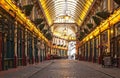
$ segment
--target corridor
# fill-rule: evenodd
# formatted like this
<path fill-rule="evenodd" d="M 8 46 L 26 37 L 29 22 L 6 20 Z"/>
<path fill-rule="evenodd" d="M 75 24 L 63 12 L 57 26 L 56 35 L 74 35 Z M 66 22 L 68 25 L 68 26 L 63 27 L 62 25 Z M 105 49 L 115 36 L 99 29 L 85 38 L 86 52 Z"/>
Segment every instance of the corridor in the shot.
<path fill-rule="evenodd" d="M 64 60 L 60 59 L 62 60 L 54 60 L 46 61 L 40 64 L 27 66 L 21 68 L 13 69 L 6 71 L 2 71 L 0 74 L 0 78 L 120 78 L 120 73 L 119 75 L 120 69 L 114 68 L 103 68 L 101 65 L 95 64 L 88 62 L 74 60 L 70 60 L 62 59 Z"/>

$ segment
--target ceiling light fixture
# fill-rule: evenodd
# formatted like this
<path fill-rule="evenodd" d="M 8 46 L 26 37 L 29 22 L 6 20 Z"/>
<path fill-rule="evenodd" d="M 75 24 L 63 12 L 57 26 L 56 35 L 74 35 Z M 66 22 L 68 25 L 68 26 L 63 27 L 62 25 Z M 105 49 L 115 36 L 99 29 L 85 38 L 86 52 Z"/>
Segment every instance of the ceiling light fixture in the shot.
<path fill-rule="evenodd" d="M 65 20 L 69 20 L 70 18 L 70 16 L 66 15 L 64 17 Z"/>

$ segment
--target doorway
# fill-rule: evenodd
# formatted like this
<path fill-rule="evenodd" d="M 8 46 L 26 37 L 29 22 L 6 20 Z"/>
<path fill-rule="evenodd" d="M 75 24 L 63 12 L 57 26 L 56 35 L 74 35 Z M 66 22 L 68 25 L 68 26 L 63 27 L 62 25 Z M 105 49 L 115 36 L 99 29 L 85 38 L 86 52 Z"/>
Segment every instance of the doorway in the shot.
<path fill-rule="evenodd" d="M 73 60 L 75 60 L 76 52 L 76 42 L 74 41 L 72 41 L 68 43 L 68 59 Z"/>

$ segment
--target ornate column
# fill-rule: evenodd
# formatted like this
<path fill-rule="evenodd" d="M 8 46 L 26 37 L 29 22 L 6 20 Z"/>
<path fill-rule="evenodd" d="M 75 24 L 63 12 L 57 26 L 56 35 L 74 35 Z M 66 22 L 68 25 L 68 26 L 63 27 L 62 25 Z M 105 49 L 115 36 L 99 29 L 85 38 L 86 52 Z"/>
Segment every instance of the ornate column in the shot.
<path fill-rule="evenodd" d="M 92 47 L 93 48 L 92 51 L 92 61 L 94 64 L 95 60 L 95 38 L 91 39 L 93 40 Z"/>
<path fill-rule="evenodd" d="M 25 28 L 22 28 L 22 63 L 25 67 L 26 64 L 25 63 L 26 58 L 25 51 Z"/>
<path fill-rule="evenodd" d="M 108 41 L 107 52 L 110 53 L 110 41 L 111 31 L 109 26 L 108 31 Z"/>
<path fill-rule="evenodd" d="M 32 56 L 33 54 L 32 59 L 32 64 L 34 64 L 35 60 L 35 55 L 34 44 L 34 37 L 32 33 Z"/>
<path fill-rule="evenodd" d="M 14 34 L 14 66 L 16 69 L 17 65 L 17 61 L 18 63 L 17 58 L 17 21 L 15 21 L 15 25 Z"/>
<path fill-rule="evenodd" d="M 91 50 L 90 39 L 88 42 L 88 61 L 90 61 L 90 48 Z"/>
<path fill-rule="evenodd" d="M 40 43 L 39 39 L 37 43 L 38 53 L 38 62 L 40 62 Z"/>
<path fill-rule="evenodd" d="M 41 45 L 40 46 L 41 50 L 40 55 L 41 53 L 41 63 L 43 61 L 44 57 L 44 53 L 43 53 L 45 48 L 44 43 L 44 41 L 41 41 Z"/>
<path fill-rule="evenodd" d="M 102 58 L 102 46 L 101 37 L 101 33 L 99 36 L 99 47 L 98 45 L 99 49 L 99 52 L 98 63 L 101 64 Z"/>
<path fill-rule="evenodd" d="M 24 41 L 25 45 L 24 50 L 25 48 L 23 59 L 23 65 L 26 66 L 27 64 L 27 29 L 25 29 L 25 43 Z"/>

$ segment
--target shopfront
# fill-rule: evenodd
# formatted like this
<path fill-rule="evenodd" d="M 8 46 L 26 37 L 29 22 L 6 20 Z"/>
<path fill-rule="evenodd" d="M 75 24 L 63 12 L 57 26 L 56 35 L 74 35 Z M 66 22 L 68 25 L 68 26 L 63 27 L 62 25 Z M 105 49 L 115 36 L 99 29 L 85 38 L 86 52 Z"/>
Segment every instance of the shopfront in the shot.
<path fill-rule="evenodd" d="M 112 28 L 111 26 L 111 41 L 110 39 L 111 46 L 110 50 L 111 52 L 111 56 L 115 61 L 114 62 L 116 67 L 120 67 L 120 23 L 115 24 Z"/>
<path fill-rule="evenodd" d="M 15 30 L 14 26 L 15 28 L 15 23 L 13 22 L 15 22 L 13 17 L 12 17 L 2 9 L 0 7 L 0 69 L 4 70 L 15 67 L 14 64 L 14 60 L 15 62 L 14 57 L 14 28 Z"/>
<path fill-rule="evenodd" d="M 7 13 L 1 8 L 0 9 L 0 70 L 6 70 L 12 68 L 14 68 L 18 66 L 24 66 L 28 64 L 33 64 L 39 62 L 41 59 L 41 61 L 45 60 L 46 56 L 47 46 L 46 48 L 47 44 L 44 42 L 43 44 L 41 40 L 38 40 L 38 37 L 34 34 L 36 33 L 32 32 L 23 25 L 27 25 L 26 24 L 22 24 L 15 20 L 15 17 L 13 17 Z M 38 42 L 40 42 L 39 46 L 43 45 L 42 46 L 42 49 L 41 47 L 40 49 L 37 45 Z M 39 49 L 39 52 L 38 50 Z"/>

